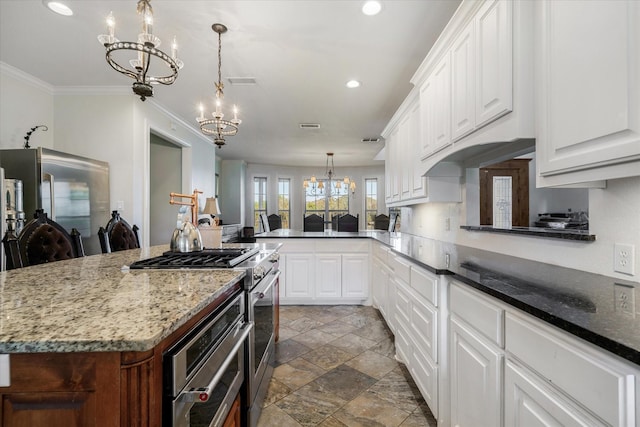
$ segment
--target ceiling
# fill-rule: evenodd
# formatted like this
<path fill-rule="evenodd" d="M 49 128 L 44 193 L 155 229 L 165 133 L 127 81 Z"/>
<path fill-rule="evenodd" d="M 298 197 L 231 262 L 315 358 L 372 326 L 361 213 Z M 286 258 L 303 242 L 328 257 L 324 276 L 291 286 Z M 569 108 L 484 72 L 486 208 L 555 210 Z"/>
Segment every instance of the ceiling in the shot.
<path fill-rule="evenodd" d="M 383 11 L 375 16 L 366 16 L 360 11 L 363 1 L 347 0 L 227 1 L 153 0 L 154 32 L 163 42 L 161 48 L 167 52 L 175 34 L 179 47 L 178 57 L 186 64 L 172 86 L 156 86 L 153 99 L 197 130 L 198 105 L 203 102 L 208 115 L 213 109 L 214 83 L 217 79 L 217 34 L 210 29 L 213 23 L 224 23 L 229 29 L 222 37 L 222 76 L 225 87 L 225 102 L 238 105 L 241 124 L 238 135 L 227 138 L 227 144 L 215 153 L 223 159 L 243 159 L 251 163 L 282 165 L 324 166 L 326 152 L 334 152 L 336 166 L 359 166 L 380 164 L 373 159 L 384 143 L 362 143 L 363 138 L 377 138 L 412 87 L 409 80 L 458 6 L 460 0 L 383 0 Z M 112 11 L 116 20 L 116 37 L 124 41 L 136 40 L 140 27 L 135 1 L 61 0 L 75 11 L 72 17 L 60 16 L 48 10 L 40 0 L 0 0 L 0 60 L 57 87 L 99 86 L 130 87 L 133 80 L 112 70 L 105 60 L 104 49 L 97 40 L 97 35 L 106 33 L 105 17 Z M 228 77 L 253 77 L 256 85 L 230 85 Z M 351 79 L 362 81 L 362 87 L 348 90 L 344 84 Z M 320 123 L 320 129 L 300 129 L 299 123 Z"/>

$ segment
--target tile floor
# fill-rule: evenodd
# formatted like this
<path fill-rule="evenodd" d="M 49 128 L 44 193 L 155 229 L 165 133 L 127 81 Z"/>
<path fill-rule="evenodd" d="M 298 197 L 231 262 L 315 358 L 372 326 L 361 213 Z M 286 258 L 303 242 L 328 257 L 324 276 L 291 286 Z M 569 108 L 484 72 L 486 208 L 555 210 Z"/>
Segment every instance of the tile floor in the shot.
<path fill-rule="evenodd" d="M 258 427 L 290 427 L 309 426 L 332 427 L 379 426 L 400 427 L 436 426 L 436 422 L 405 367 L 394 359 L 395 352 L 392 334 L 375 308 L 361 306 L 280 306 L 280 340 L 276 347 L 276 367 L 271 381 Z"/>

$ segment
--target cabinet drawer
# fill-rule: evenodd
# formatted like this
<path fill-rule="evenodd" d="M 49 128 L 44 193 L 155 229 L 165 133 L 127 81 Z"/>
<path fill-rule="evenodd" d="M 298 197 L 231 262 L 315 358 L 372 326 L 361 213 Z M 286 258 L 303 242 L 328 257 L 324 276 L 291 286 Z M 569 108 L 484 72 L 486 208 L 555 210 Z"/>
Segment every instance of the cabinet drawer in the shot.
<path fill-rule="evenodd" d="M 435 418 L 437 419 L 438 415 L 438 367 L 427 358 L 414 346 L 411 356 L 411 360 L 409 368 L 411 375 Z"/>
<path fill-rule="evenodd" d="M 398 324 L 400 324 L 408 329 L 411 322 L 409 317 L 411 312 L 412 300 L 410 293 L 407 289 L 405 284 L 396 280 L 396 289 L 395 310 L 395 314 Z"/>
<path fill-rule="evenodd" d="M 477 292 L 465 288 L 461 285 L 453 283 L 450 290 L 450 300 L 451 312 L 488 338 L 500 347 L 504 348 L 504 310 Z"/>
<path fill-rule="evenodd" d="M 394 272 L 394 277 L 401 279 L 404 283 L 409 284 L 410 282 L 410 277 L 411 263 L 405 260 L 399 256 L 391 253 L 390 258 L 390 265 Z"/>
<path fill-rule="evenodd" d="M 425 270 L 418 267 L 412 266 L 410 273 L 410 284 L 411 288 L 424 297 L 433 305 L 437 307 L 438 305 L 438 298 L 437 294 L 438 290 L 437 285 L 437 276 Z"/>
<path fill-rule="evenodd" d="M 411 333 L 420 350 L 429 356 L 434 362 L 438 363 L 437 354 L 437 320 L 436 311 L 427 304 L 423 302 L 418 298 L 414 298 L 411 305 L 410 319 L 411 323 Z"/>
<path fill-rule="evenodd" d="M 561 331 L 557 331 L 535 320 L 526 320 L 509 312 L 506 319 L 506 350 L 522 361 L 576 401 L 609 424 L 619 426 L 635 426 L 635 381 L 640 371 L 613 358 L 602 351 L 593 348 Z"/>
<path fill-rule="evenodd" d="M 388 264 L 388 259 L 389 249 L 384 246 L 380 244 L 375 244 L 374 242 L 373 247 L 373 252 L 374 256 L 380 259 L 385 265 Z"/>

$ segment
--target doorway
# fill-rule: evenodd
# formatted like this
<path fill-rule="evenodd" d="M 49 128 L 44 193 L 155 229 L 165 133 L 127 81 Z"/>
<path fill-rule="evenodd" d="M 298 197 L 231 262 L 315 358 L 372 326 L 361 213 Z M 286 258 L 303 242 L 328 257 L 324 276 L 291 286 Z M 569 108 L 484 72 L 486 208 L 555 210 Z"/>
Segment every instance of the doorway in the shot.
<path fill-rule="evenodd" d="M 529 227 L 529 163 L 531 159 L 514 159 L 480 168 L 480 224 L 503 228 L 514 226 Z"/>
<path fill-rule="evenodd" d="M 149 245 L 169 244 L 172 233 L 176 226 L 177 208 L 169 204 L 169 193 L 182 191 L 182 151 L 181 147 L 151 132 L 150 139 L 150 210 Z"/>

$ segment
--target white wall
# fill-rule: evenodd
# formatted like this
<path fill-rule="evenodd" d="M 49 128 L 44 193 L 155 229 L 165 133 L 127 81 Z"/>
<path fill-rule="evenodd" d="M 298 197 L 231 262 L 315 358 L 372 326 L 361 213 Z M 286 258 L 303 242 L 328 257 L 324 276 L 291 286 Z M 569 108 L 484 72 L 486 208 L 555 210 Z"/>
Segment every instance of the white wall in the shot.
<path fill-rule="evenodd" d="M 290 167 L 256 164 L 249 163 L 247 169 L 247 185 L 246 203 L 248 207 L 245 219 L 246 224 L 253 225 L 253 177 L 267 177 L 267 214 L 277 213 L 278 178 L 291 178 L 291 228 L 299 230 L 303 229 L 304 200 L 303 181 L 313 175 L 317 177 L 323 177 L 325 172 L 325 166 L 315 168 L 305 167 Z M 364 229 L 364 179 L 369 178 L 377 178 L 378 186 L 378 213 L 387 213 L 387 208 L 385 204 L 385 197 L 384 164 L 379 166 L 363 167 L 336 167 L 335 172 L 338 177 L 348 176 L 356 182 L 356 192 L 350 199 L 349 205 L 351 215 L 360 214 L 360 229 Z"/>
<path fill-rule="evenodd" d="M 22 148 L 24 133 L 36 124 L 47 124 L 50 131 L 34 133 L 31 139 L 32 145 L 49 147 L 57 150 L 109 162 L 110 168 L 110 191 L 111 209 L 119 209 L 127 220 L 138 225 L 141 229 L 142 244 L 148 244 L 149 210 L 149 141 L 151 131 L 183 146 L 183 183 L 181 191 L 189 194 L 196 188 L 204 192 L 200 197 L 201 204 L 214 193 L 215 157 L 214 145 L 193 126 L 172 115 L 152 99 L 143 102 L 131 93 L 129 87 L 120 89 L 88 88 L 56 88 L 52 91 L 44 85 L 33 84 L 34 78 L 15 69 L 0 67 L 0 78 L 2 94 L 0 101 L 0 123 L 1 135 L 0 148 Z M 46 146 L 44 138 L 50 138 Z"/>
<path fill-rule="evenodd" d="M 628 280 L 640 280 L 640 177 L 635 177 L 608 181 L 606 189 L 589 189 L 589 199 L 590 233 L 596 235 L 596 242 L 583 242 L 483 232 L 472 232 L 460 229 L 459 225 L 466 225 L 466 203 L 442 203 L 422 204 L 402 209 L 402 231 L 421 236 L 497 252 L 547 263 Z M 636 274 L 632 276 L 613 272 L 614 243 L 624 243 L 636 245 L 635 256 Z M 445 231 L 445 218 L 451 218 L 451 231 Z"/>
<path fill-rule="evenodd" d="M 24 137 L 29 130 L 37 125 L 46 125 L 49 130 L 45 131 L 39 129 L 32 133 L 29 143 L 31 147 L 38 147 L 53 148 L 54 135 L 54 104 L 53 87 L 42 81 L 27 75 L 7 64 L 0 62 L 0 149 L 9 149 L 22 148 L 25 142 Z"/>

